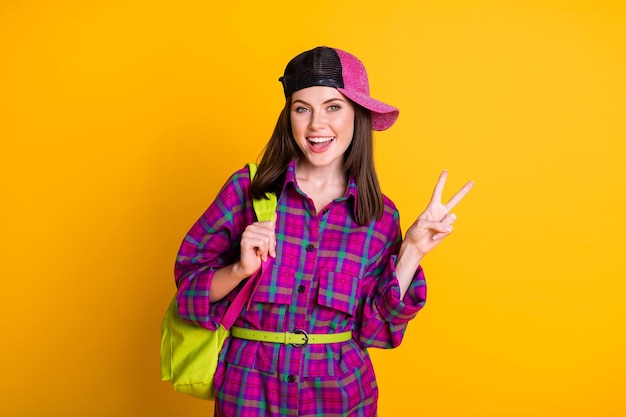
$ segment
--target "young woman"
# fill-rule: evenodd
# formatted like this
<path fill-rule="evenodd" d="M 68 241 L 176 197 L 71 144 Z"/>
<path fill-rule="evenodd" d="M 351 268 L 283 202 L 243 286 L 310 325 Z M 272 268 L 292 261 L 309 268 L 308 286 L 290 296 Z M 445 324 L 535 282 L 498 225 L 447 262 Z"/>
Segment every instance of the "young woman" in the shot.
<path fill-rule="evenodd" d="M 381 193 L 373 162 L 372 130 L 387 130 L 399 116 L 397 109 L 370 97 L 366 69 L 355 56 L 335 48 L 319 47 L 296 56 L 287 66 L 282 81 L 286 101 L 252 184 L 246 167 L 234 172 L 211 205 L 189 231 L 180 248 L 175 269 L 180 317 L 213 330 L 247 277 L 255 276 L 259 281 L 249 303 L 237 320 L 221 353 L 215 378 L 216 416 L 376 416 L 378 391 L 367 347 L 390 348 L 400 344 L 407 324 L 425 304 L 426 289 L 420 261 L 450 233 L 455 217 L 450 211 L 474 185 L 469 182 L 444 205 L 441 197 L 447 174 L 442 172 L 429 205 L 402 238 L 398 211 L 392 202 Z M 264 197 L 267 192 L 278 194 L 276 222 L 256 222 L 251 199 Z"/>

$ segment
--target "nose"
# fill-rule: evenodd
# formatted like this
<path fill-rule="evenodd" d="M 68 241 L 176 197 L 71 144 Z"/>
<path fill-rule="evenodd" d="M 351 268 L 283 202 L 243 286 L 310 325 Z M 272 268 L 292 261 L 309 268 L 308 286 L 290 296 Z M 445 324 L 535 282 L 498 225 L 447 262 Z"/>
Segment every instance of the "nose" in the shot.
<path fill-rule="evenodd" d="M 318 111 L 313 111 L 312 110 L 311 115 L 309 122 L 309 127 L 313 130 L 317 130 L 323 127 L 325 122 L 325 119 L 322 113 Z"/>

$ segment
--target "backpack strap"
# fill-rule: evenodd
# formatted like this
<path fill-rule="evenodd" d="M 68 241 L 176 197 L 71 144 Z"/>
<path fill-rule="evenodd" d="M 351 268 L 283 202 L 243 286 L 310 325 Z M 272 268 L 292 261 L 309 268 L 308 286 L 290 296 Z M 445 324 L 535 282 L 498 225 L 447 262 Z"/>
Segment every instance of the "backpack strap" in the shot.
<path fill-rule="evenodd" d="M 275 193 L 266 193 L 266 198 L 258 200 L 256 199 L 253 200 L 254 211 L 255 211 L 258 221 L 275 221 L 276 217 L 277 198 Z M 254 163 L 249 163 L 248 166 L 250 173 L 250 181 L 252 182 L 257 170 L 257 165 Z"/>

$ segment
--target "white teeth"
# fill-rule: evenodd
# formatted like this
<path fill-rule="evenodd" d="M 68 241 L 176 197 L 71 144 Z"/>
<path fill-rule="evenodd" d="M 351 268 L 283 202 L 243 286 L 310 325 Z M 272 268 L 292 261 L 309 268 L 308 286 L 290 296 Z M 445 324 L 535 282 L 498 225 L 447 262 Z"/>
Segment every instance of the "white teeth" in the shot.
<path fill-rule="evenodd" d="M 308 142 L 309 141 L 313 143 L 321 143 L 328 142 L 334 139 L 334 137 L 317 137 L 315 138 L 308 138 Z"/>

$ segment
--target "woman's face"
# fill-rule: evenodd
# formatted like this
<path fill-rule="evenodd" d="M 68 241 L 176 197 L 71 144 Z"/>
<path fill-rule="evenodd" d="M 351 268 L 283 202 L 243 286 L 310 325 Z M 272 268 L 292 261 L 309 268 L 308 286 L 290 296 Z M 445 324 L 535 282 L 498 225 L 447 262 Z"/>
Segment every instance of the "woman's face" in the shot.
<path fill-rule="evenodd" d="M 314 86 L 297 91 L 293 93 L 290 114 L 293 135 L 297 144 L 308 162 L 315 167 L 330 167 L 335 166 L 343 168 L 343 155 L 353 139 L 355 113 L 353 104 L 334 87 Z"/>

